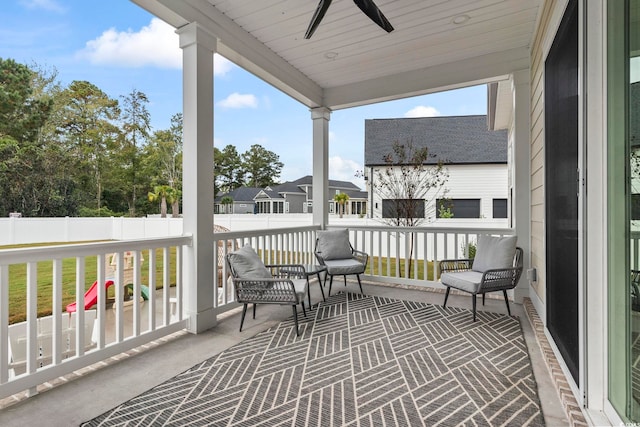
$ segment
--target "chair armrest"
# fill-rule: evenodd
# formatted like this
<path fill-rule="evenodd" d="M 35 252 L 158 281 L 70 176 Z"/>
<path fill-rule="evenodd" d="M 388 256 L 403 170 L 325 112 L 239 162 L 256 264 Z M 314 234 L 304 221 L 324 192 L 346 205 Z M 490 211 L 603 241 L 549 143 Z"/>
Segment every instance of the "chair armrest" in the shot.
<path fill-rule="evenodd" d="M 244 303 L 288 303 L 297 304 L 298 300 L 294 284 L 289 278 L 233 278 L 237 302 Z"/>
<path fill-rule="evenodd" d="M 488 292 L 498 290 L 506 290 L 515 288 L 519 281 L 523 268 L 524 267 L 511 267 L 513 268 L 493 269 L 485 271 L 483 275 L 478 293 Z"/>
<path fill-rule="evenodd" d="M 324 266 L 325 265 L 325 261 L 323 257 L 322 256 L 319 252 L 314 252 L 314 253 L 319 264 Z"/>
<path fill-rule="evenodd" d="M 472 269 L 473 259 L 447 259 L 439 261 L 439 266 L 440 274 L 448 272 L 463 271 L 467 271 Z"/>
<path fill-rule="evenodd" d="M 304 266 L 299 264 L 276 264 L 272 265 L 265 265 L 265 267 L 271 271 L 272 275 L 276 278 L 288 278 L 292 277 L 299 278 L 305 278 L 305 274 L 306 272 Z"/>
<path fill-rule="evenodd" d="M 368 257 L 369 257 L 367 253 L 357 250 L 353 249 L 355 250 L 352 250 L 352 255 L 360 262 L 366 267 L 366 266 L 368 262 Z"/>

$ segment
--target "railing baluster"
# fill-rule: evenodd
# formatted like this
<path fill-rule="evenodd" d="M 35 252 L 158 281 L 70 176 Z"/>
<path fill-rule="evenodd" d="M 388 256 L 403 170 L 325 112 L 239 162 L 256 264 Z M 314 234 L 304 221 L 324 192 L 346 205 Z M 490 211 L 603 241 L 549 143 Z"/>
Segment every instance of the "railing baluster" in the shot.
<path fill-rule="evenodd" d="M 28 261 L 27 266 L 27 364 L 26 369 L 29 374 L 35 373 L 37 369 L 37 359 L 39 355 L 39 348 L 37 344 L 37 263 Z M 27 394 L 30 396 L 37 394 L 36 388 L 33 387 L 28 390 Z"/>
<path fill-rule="evenodd" d="M 52 284 L 53 288 L 52 293 L 52 346 L 52 364 L 57 365 L 61 363 L 62 343 L 61 331 L 62 329 L 62 315 L 60 308 L 62 305 L 62 259 L 54 259 L 52 266 Z"/>
<path fill-rule="evenodd" d="M 141 253 L 138 249 L 133 252 L 133 271 L 134 275 L 133 280 L 133 294 L 132 298 L 133 302 L 133 336 L 140 336 L 140 309 L 141 287 L 141 266 L 142 262 Z"/>
<path fill-rule="evenodd" d="M 165 246 L 163 249 L 163 309 L 163 325 L 169 325 L 170 321 L 170 310 L 171 312 L 170 303 L 170 248 Z M 181 305 L 181 302 L 176 294 L 175 299 L 176 309 Z"/>
<path fill-rule="evenodd" d="M 81 303 L 76 305 L 75 331 L 75 355 L 80 356 L 84 354 L 84 349 L 85 335 L 84 331 L 85 315 L 85 306 L 84 302 L 85 286 L 85 257 L 76 257 L 76 295 L 80 297 Z M 74 333 L 72 330 L 70 334 Z"/>
<path fill-rule="evenodd" d="M 176 289 L 177 305 L 176 307 L 177 319 L 182 320 L 183 318 L 183 282 L 182 278 L 183 262 L 183 250 L 182 246 L 176 246 L 176 257 L 175 261 L 176 265 Z M 170 247 L 167 247 L 167 254 L 170 250 Z"/>
<path fill-rule="evenodd" d="M 148 251 L 148 284 L 147 282 L 148 290 L 148 331 L 154 331 L 156 328 L 156 249 L 151 247 Z"/>
<path fill-rule="evenodd" d="M 116 342 L 121 342 L 124 338 L 123 306 L 124 296 L 124 253 L 120 251 L 116 255 L 117 259 L 116 263 L 117 273 L 115 284 L 115 298 L 116 320 L 115 330 L 116 332 Z"/>
<path fill-rule="evenodd" d="M 97 333 L 96 338 L 98 349 L 102 349 L 106 346 L 105 338 L 106 316 L 106 310 L 105 312 L 107 298 L 106 281 L 106 265 L 107 257 L 103 254 L 97 254 L 97 266 L 97 305 L 96 328 Z"/>
<path fill-rule="evenodd" d="M 9 307 L 9 265 L 0 265 L 0 337 L 8 337 L 9 331 L 8 327 Z M 8 381 L 9 367 L 9 357 L 8 340 L 4 339 L 0 341 L 0 384 L 4 384 Z"/>

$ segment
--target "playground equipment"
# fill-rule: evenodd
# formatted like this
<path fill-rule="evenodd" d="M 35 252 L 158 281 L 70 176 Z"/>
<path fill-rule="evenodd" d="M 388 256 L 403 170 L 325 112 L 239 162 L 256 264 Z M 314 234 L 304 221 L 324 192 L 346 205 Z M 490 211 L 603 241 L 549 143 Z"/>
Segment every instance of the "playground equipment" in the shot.
<path fill-rule="evenodd" d="M 123 286 L 131 293 L 133 293 L 133 273 L 134 275 L 133 254 L 131 251 L 125 251 L 123 258 Z M 106 290 L 113 285 L 118 276 L 117 261 L 117 253 L 108 254 L 105 260 L 106 273 L 107 279 L 104 285 Z M 85 292 L 84 299 L 84 305 L 86 311 L 97 303 L 98 295 L 98 283 L 96 280 L 91 287 Z M 147 286 L 141 284 L 141 296 L 144 300 L 148 300 L 149 296 L 149 290 Z M 76 302 L 66 305 L 66 311 L 71 313 L 76 311 Z M 144 261 L 144 257 L 140 255 L 140 265 Z"/>

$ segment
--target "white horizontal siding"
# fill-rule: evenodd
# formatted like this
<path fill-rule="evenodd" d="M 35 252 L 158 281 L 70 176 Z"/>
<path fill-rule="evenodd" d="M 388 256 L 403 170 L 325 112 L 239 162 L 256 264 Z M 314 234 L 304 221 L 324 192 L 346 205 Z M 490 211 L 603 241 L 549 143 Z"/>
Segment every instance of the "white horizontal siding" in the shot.
<path fill-rule="evenodd" d="M 449 177 L 445 185 L 447 192 L 445 197 L 451 199 L 480 199 L 481 218 L 488 220 L 493 219 L 493 199 L 508 199 L 508 169 L 507 164 L 474 164 L 472 165 L 446 165 Z M 374 193 L 372 208 L 374 218 L 380 217 L 382 204 L 379 196 Z M 430 220 L 435 219 L 435 200 L 430 200 L 430 204 L 426 208 L 426 212 Z M 500 226 L 506 226 L 507 220 L 500 220 Z M 371 175 L 375 181 L 376 172 L 374 167 L 374 171 Z M 438 225 L 443 225 L 441 220 Z"/>
<path fill-rule="evenodd" d="M 488 219 L 493 217 L 493 199 L 508 199 L 508 169 L 506 164 L 491 165 L 451 165 L 447 166 L 449 173 L 449 178 L 446 185 L 448 192 L 446 197 L 450 199 L 481 199 L 480 204 L 481 216 Z"/>

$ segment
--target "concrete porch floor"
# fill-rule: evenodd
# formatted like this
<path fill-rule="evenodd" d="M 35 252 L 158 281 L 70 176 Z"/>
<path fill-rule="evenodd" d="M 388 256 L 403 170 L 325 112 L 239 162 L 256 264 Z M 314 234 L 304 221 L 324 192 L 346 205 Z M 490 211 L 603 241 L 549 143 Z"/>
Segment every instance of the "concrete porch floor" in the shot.
<path fill-rule="evenodd" d="M 0 426 L 48 425 L 53 426 L 73 426 L 89 420 L 155 386 L 198 363 L 276 324 L 292 314 L 289 306 L 262 305 L 258 307 L 256 319 L 252 319 L 249 311 L 242 332 L 238 332 L 240 312 L 236 310 L 221 317 L 216 327 L 202 334 L 177 333 L 158 344 L 151 344 L 85 369 L 75 375 L 69 375 L 46 390 L 30 398 L 23 399 L 19 396 L 3 400 L 0 412 Z M 538 387 L 538 391 L 546 424 L 550 426 L 568 426 L 570 423 L 534 332 L 522 305 L 511 304 L 512 313 L 520 318 Z M 369 283 L 364 282 L 363 286 L 365 294 L 432 303 L 440 305 L 444 301 L 442 293 Z M 479 309 L 498 312 L 507 314 L 503 299 L 487 298 L 485 307 L 478 303 Z M 448 305 L 466 308 L 471 306 L 470 296 L 451 294 Z M 317 280 L 312 280 L 311 285 L 313 304 L 322 299 Z M 357 283 L 348 281 L 347 291 L 360 292 Z M 332 293 L 346 289 L 339 280 L 334 285 Z"/>

